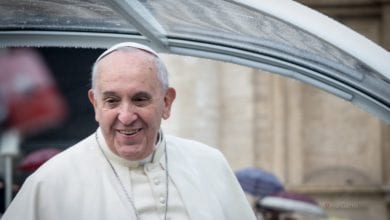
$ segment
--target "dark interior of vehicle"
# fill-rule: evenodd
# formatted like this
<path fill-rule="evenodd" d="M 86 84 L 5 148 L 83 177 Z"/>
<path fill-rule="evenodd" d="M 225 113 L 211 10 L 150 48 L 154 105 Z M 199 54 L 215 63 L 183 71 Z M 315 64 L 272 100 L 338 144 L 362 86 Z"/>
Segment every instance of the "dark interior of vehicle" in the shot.
<path fill-rule="evenodd" d="M 24 139 L 21 148 L 25 153 L 42 148 L 54 148 L 65 149 L 83 138 L 87 136 L 95 130 L 97 126 L 94 119 L 93 109 L 88 100 L 87 92 L 90 87 L 90 80 L 91 66 L 101 50 L 97 49 L 56 48 L 37 48 L 36 50 L 41 54 L 51 73 L 61 93 L 64 97 L 68 108 L 67 113 L 66 120 L 57 126 Z"/>

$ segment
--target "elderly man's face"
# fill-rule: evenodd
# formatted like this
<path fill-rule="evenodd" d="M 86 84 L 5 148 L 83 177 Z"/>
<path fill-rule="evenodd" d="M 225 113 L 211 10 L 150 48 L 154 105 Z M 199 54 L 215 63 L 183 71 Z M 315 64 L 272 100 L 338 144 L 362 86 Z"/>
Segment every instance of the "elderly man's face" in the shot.
<path fill-rule="evenodd" d="M 145 158 L 153 151 L 162 119 L 169 118 L 171 105 L 175 97 L 175 90 L 170 88 L 166 91 L 163 90 L 160 82 L 157 77 L 157 69 L 153 61 L 153 56 L 143 51 L 138 50 L 133 52 L 123 51 L 116 51 L 108 55 L 100 61 L 97 67 L 96 83 L 95 90 L 89 90 L 89 97 L 95 109 L 95 117 L 101 128 L 106 141 L 110 149 L 116 154 L 123 158 L 131 160 L 137 160 Z"/>

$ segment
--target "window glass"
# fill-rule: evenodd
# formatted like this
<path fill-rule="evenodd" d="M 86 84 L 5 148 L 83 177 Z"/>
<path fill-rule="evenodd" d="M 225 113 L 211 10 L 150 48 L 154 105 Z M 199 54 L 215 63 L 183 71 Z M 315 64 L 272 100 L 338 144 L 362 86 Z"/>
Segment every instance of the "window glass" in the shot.
<path fill-rule="evenodd" d="M 136 31 L 129 23 L 124 20 L 113 10 L 104 3 L 104 1 L 94 0 L 79 1 L 69 0 L 0 0 L 0 13 L 1 15 L 0 30 L 54 30 L 77 31 L 121 32 L 125 33 Z"/>

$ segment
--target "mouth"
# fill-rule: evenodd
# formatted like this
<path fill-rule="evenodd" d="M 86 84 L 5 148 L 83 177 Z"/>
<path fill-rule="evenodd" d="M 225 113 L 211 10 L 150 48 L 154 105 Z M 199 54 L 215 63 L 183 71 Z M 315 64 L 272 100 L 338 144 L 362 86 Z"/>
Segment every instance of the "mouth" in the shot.
<path fill-rule="evenodd" d="M 127 136 L 133 136 L 140 132 L 142 129 L 143 128 L 138 128 L 140 129 L 132 129 L 122 130 L 118 130 L 119 133 Z"/>

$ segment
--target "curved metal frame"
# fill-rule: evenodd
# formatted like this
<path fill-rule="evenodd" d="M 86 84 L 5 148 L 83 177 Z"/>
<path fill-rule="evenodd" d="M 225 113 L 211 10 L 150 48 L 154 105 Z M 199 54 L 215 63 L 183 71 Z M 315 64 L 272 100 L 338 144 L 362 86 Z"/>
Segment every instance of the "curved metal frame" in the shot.
<path fill-rule="evenodd" d="M 390 67 L 390 54 L 370 41 L 330 19 L 304 7 L 292 1 L 278 1 L 270 3 L 265 0 L 226 0 L 229 2 L 253 9 L 267 14 L 320 38 L 346 52 L 359 60 L 365 60 L 365 64 L 378 73 L 371 74 L 363 74 L 326 60 L 318 62 L 307 58 L 289 55 L 287 49 L 282 50 L 276 45 L 258 45 L 258 50 L 254 51 L 239 44 L 225 41 L 221 39 L 210 39 L 194 35 L 169 36 L 163 28 L 140 2 L 127 0 L 106 1 L 140 32 L 130 33 L 108 33 L 65 31 L 0 31 L 0 47 L 29 46 L 77 47 L 86 48 L 106 48 L 117 42 L 132 41 L 147 44 L 160 52 L 194 56 L 229 62 L 265 70 L 299 80 L 317 87 L 352 103 L 376 115 L 385 122 L 390 124 L 390 75 L 388 71 Z M 313 26 L 312 19 L 304 19 L 298 20 L 293 12 L 289 13 L 282 13 L 275 10 L 281 4 L 292 11 L 300 9 L 304 11 L 306 16 L 313 18 L 320 18 L 323 26 L 334 28 L 335 35 L 326 35 L 326 31 Z M 339 38 L 345 34 L 353 39 L 347 43 Z"/>

